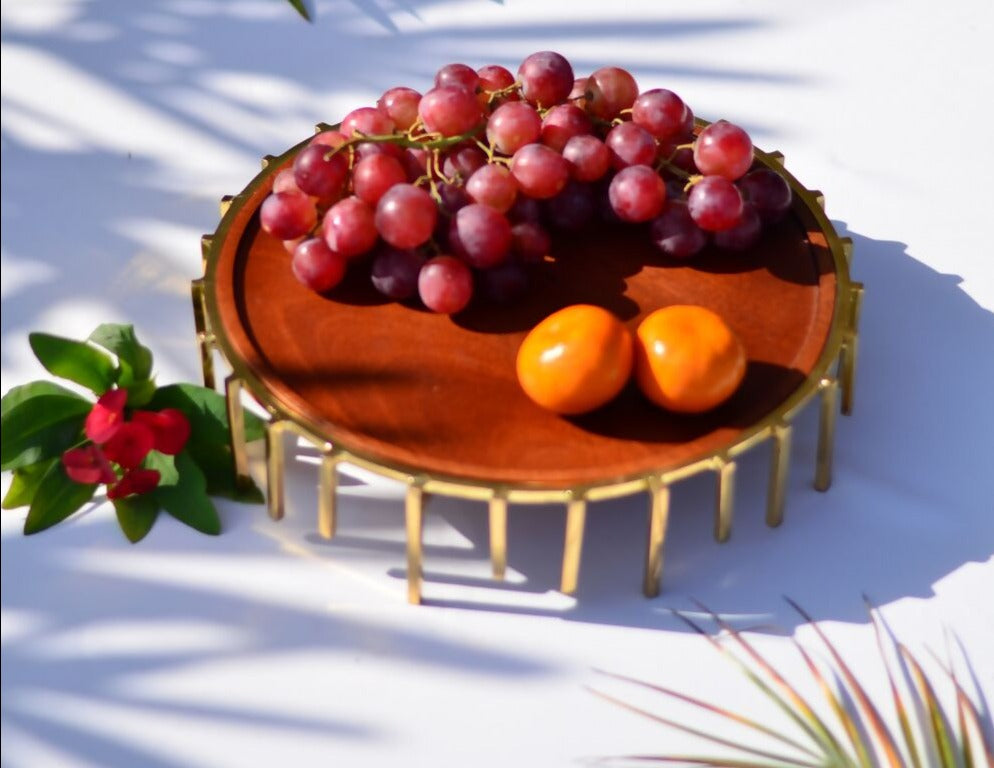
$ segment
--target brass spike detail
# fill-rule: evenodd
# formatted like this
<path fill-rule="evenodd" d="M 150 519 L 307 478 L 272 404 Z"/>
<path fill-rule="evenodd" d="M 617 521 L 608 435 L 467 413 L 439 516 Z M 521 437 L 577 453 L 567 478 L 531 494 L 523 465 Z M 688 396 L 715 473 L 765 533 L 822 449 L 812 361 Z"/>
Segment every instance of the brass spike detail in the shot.
<path fill-rule="evenodd" d="M 564 594 L 570 595 L 574 594 L 577 588 L 583 541 L 587 502 L 581 495 L 567 502 L 567 511 L 560 590 Z"/>
<path fill-rule="evenodd" d="M 849 237 L 842 237 L 840 240 L 842 247 L 842 252 L 848 267 L 849 265 L 851 268 L 853 251 L 853 240 Z"/>
<path fill-rule="evenodd" d="M 823 193 L 819 190 L 812 190 L 810 191 L 816 202 L 819 207 L 824 210 L 825 208 L 825 197 Z"/>
<path fill-rule="evenodd" d="M 234 199 L 234 196 L 226 195 L 221 198 L 219 205 L 219 211 L 222 218 L 226 215 L 229 210 Z"/>
<path fill-rule="evenodd" d="M 261 165 L 262 169 L 266 169 L 271 163 L 275 158 L 275 156 L 267 154 L 261 158 Z"/>
<path fill-rule="evenodd" d="M 768 153 L 769 156 L 783 166 L 785 163 L 785 158 L 783 153 L 779 150 L 775 150 Z"/>
<path fill-rule="evenodd" d="M 284 517 L 285 509 L 284 492 L 285 474 L 285 447 L 284 434 L 286 430 L 286 422 L 279 420 L 275 418 L 266 424 L 265 438 L 267 479 L 267 504 L 270 517 L 274 520 L 280 520 Z"/>
<path fill-rule="evenodd" d="M 506 491 L 501 489 L 495 492 L 494 496 L 490 499 L 488 512 L 489 520 L 490 546 L 490 554 L 494 579 L 501 580 L 505 579 L 507 560 L 507 518 L 508 504 Z"/>
<path fill-rule="evenodd" d="M 412 604 L 421 604 L 421 586 L 422 580 L 424 495 L 422 483 L 417 481 L 408 486 L 405 502 L 405 516 L 407 547 L 407 566 L 408 602 Z"/>
<path fill-rule="evenodd" d="M 836 378 L 823 378 L 820 383 L 821 396 L 815 479 L 814 484 L 815 489 L 823 492 L 828 490 L 831 484 L 834 438 L 839 387 Z"/>
<path fill-rule="evenodd" d="M 736 466 L 735 462 L 724 459 L 718 459 L 716 466 L 717 481 L 716 486 L 716 503 L 714 533 L 714 537 L 719 543 L 723 543 L 730 538 L 734 501 L 734 483 Z"/>
<path fill-rule="evenodd" d="M 669 487 L 658 478 L 650 478 L 647 483 L 650 496 L 650 505 L 648 517 L 648 537 L 643 584 L 643 592 L 646 597 L 656 597 L 660 591 L 663 566 L 663 550 L 668 523 L 670 494 Z"/>

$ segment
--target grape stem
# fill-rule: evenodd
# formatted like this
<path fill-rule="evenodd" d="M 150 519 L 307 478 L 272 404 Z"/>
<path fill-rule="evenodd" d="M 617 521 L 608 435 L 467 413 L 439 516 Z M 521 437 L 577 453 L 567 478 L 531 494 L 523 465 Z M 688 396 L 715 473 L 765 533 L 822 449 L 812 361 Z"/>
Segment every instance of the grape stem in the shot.
<path fill-rule="evenodd" d="M 435 150 L 443 150 L 475 137 L 480 130 L 485 127 L 485 123 L 481 123 L 465 133 L 449 137 L 445 137 L 438 134 L 428 133 L 417 136 L 401 134 L 366 135 L 356 131 L 354 136 L 339 146 L 334 148 L 325 155 L 325 161 L 341 152 L 363 143 L 388 143 L 404 148 L 411 148 Z M 426 141 L 421 139 L 429 137 L 437 137 Z"/>

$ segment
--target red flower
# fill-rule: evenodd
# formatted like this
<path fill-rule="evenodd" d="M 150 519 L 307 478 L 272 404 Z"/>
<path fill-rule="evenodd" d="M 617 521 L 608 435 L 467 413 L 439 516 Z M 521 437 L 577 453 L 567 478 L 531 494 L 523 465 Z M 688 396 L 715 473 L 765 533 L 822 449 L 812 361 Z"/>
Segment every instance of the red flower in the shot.
<path fill-rule="evenodd" d="M 128 394 L 126 389 L 112 389 L 103 394 L 98 400 L 85 420 L 85 435 L 95 443 L 102 444 L 111 439 L 124 421 L 123 413 Z"/>
<path fill-rule="evenodd" d="M 88 445 L 83 447 L 68 450 L 62 454 L 62 462 L 68 477 L 75 482 L 83 484 L 112 483 L 116 481 L 117 477 L 107 459 L 98 447 L 93 445 Z"/>
<path fill-rule="evenodd" d="M 168 408 L 158 412 L 146 411 L 136 411 L 133 415 L 133 420 L 149 427 L 154 435 L 154 449 L 164 454 L 171 455 L 176 455 L 183 449 L 190 435 L 191 429 L 189 421 L 181 410 Z"/>
<path fill-rule="evenodd" d="M 137 468 L 128 470 L 116 484 L 108 488 L 107 497 L 112 500 L 132 495 L 148 493 L 157 487 L 161 477 L 158 470 Z"/>
<path fill-rule="evenodd" d="M 138 467 L 152 449 L 154 444 L 154 438 L 152 430 L 144 424 L 136 422 L 127 422 L 119 425 L 113 436 L 104 446 L 104 451 L 107 458 L 128 470 Z"/>

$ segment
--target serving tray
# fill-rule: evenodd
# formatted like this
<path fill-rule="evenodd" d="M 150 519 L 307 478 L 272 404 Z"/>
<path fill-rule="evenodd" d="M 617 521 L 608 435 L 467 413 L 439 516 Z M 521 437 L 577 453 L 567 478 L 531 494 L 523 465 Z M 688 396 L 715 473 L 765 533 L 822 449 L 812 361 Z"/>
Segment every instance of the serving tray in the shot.
<path fill-rule="evenodd" d="M 353 268 L 343 283 L 327 295 L 317 295 L 294 280 L 283 244 L 260 230 L 257 213 L 277 171 L 291 163 L 305 140 L 278 157 L 265 157 L 261 173 L 238 195 L 222 201 L 222 220 L 215 234 L 203 238 L 204 277 L 193 282 L 194 309 L 206 384 L 214 387 L 213 350 L 218 350 L 234 371 L 225 383 L 238 476 L 247 477 L 240 395 L 243 387 L 267 410 L 267 504 L 274 520 L 283 517 L 284 434 L 289 430 L 310 440 L 323 452 L 318 528 L 326 538 L 334 536 L 336 466 L 344 460 L 407 484 L 408 598 L 421 601 L 422 522 L 426 493 L 488 500 L 494 576 L 502 579 L 506 565 L 507 503 L 564 502 L 567 507 L 561 590 L 571 594 L 577 583 L 587 501 L 644 492 L 650 496 L 643 590 L 649 597 L 659 592 L 670 483 L 702 471 L 716 473 L 715 537 L 722 542 L 731 534 L 735 458 L 761 441 L 773 440 L 766 522 L 774 526 L 782 522 L 793 416 L 814 396 L 821 396 L 815 487 L 825 491 L 830 483 L 835 413 L 851 411 L 862 285 L 849 280 L 850 240 L 839 237 L 825 214 L 820 193 L 807 190 L 784 169 L 782 155 L 757 150 L 755 164 L 778 171 L 790 184 L 795 198 L 789 216 L 766 230 L 757 246 L 741 254 L 709 248 L 687 263 L 664 258 L 640 226 L 603 224 L 576 234 L 555 233 L 549 258 L 537 270 L 525 300 L 500 306 L 476 298 L 469 309 L 453 317 L 431 313 L 413 303 L 395 303 L 379 295 L 368 280 L 368 269 Z M 632 385 L 609 405 L 583 417 L 565 418 L 540 409 L 523 394 L 515 378 L 515 354 L 528 329 L 553 311 L 575 303 L 593 303 L 611 310 L 633 329 L 651 311 L 675 303 L 701 304 L 718 312 L 743 339 L 749 360 L 745 381 L 732 399 L 710 413 L 692 416 L 670 414 L 650 404 Z"/>

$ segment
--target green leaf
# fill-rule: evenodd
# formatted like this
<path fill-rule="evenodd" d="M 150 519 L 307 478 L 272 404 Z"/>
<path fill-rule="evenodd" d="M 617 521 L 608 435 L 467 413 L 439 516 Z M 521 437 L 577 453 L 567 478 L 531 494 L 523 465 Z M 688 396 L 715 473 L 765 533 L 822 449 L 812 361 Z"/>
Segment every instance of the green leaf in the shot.
<path fill-rule="evenodd" d="M 113 362 L 107 354 L 86 343 L 43 333 L 30 333 L 29 342 L 36 357 L 49 372 L 57 376 L 73 381 L 86 387 L 99 395 L 107 391 L 116 382 L 117 374 Z"/>
<path fill-rule="evenodd" d="M 143 463 L 144 468 L 158 470 L 160 474 L 159 486 L 163 486 L 176 485 L 179 480 L 179 473 L 176 467 L 175 461 L 175 457 L 164 454 L 158 451 L 153 450 L 148 455 Z"/>
<path fill-rule="evenodd" d="M 76 483 L 67 476 L 61 462 L 54 462 L 41 479 L 24 524 L 24 533 L 30 535 L 46 529 L 62 521 L 82 507 L 95 494 L 96 484 L 84 484 Z"/>
<path fill-rule="evenodd" d="M 206 476 L 208 494 L 224 496 L 238 501 L 261 503 L 264 499 L 260 490 L 251 482 L 247 488 L 239 488 L 235 481 L 234 461 L 229 437 L 226 404 L 225 398 L 213 390 L 190 384 L 175 384 L 159 388 L 148 405 L 150 409 L 177 408 L 187 416 L 191 425 L 191 436 L 185 450 Z M 264 422 L 253 414 L 245 411 L 245 424 L 246 440 L 250 442 L 264 437 Z"/>
<path fill-rule="evenodd" d="M 114 354 L 122 364 L 127 364 L 135 381 L 147 380 L 151 374 L 153 359 L 151 351 L 139 343 L 136 336 L 132 325 L 106 323 L 101 325 L 91 333 L 89 340 Z"/>
<path fill-rule="evenodd" d="M 11 484 L 5 497 L 0 505 L 3 509 L 11 509 L 30 505 L 36 493 L 42 478 L 45 473 L 57 459 L 53 458 L 14 470 Z"/>
<path fill-rule="evenodd" d="M 138 342 L 132 325 L 116 324 L 107 324 L 101 325 L 91 333 L 89 340 L 114 354 L 118 358 L 117 385 L 128 390 L 128 404 L 133 407 L 142 407 L 154 394 L 155 386 L 150 379 L 152 368 L 153 358 L 150 350 Z"/>
<path fill-rule="evenodd" d="M 130 542 L 136 543 L 144 538 L 149 532 L 157 519 L 159 508 L 154 498 L 146 494 L 132 496 L 115 500 L 114 505 L 120 527 Z"/>
<path fill-rule="evenodd" d="M 220 534 L 220 521 L 215 508 L 207 493 L 205 477 L 197 465 L 184 450 L 174 458 L 179 475 L 177 484 L 157 488 L 151 495 L 173 517 L 201 532 L 212 535 Z"/>
<path fill-rule="evenodd" d="M 309 12 L 304 1 L 305 0 L 287 0 L 290 4 L 298 13 L 301 17 L 308 21 L 312 20 Z"/>
<path fill-rule="evenodd" d="M 78 440 L 86 416 L 93 406 L 88 400 L 62 387 L 46 382 L 36 382 L 11 389 L 3 399 L 2 412 L 0 419 L 0 469 L 15 469 L 28 466 L 59 455 Z"/>

